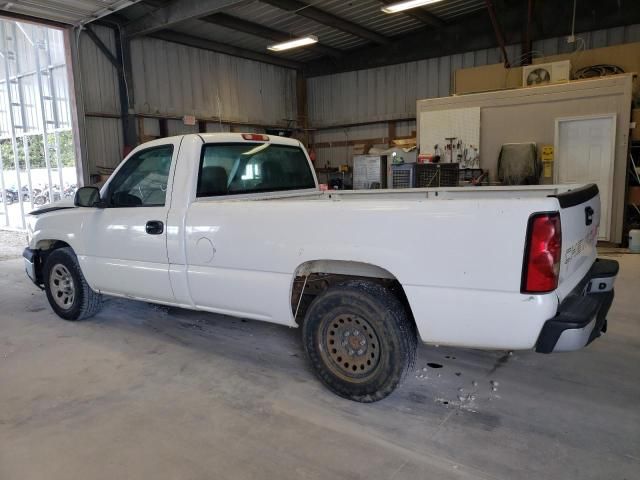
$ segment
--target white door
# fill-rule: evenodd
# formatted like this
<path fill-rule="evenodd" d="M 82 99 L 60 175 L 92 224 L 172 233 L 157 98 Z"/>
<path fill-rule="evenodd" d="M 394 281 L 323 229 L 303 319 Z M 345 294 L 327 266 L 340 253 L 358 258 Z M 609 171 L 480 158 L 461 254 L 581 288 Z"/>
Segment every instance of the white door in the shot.
<path fill-rule="evenodd" d="M 85 225 L 85 231 L 92 233 L 86 248 L 86 256 L 83 260 L 83 270 L 91 286 L 103 292 L 135 298 L 162 301 L 172 301 L 173 295 L 169 278 L 165 226 L 170 203 L 168 188 L 171 166 L 177 155 L 178 145 L 167 143 L 142 150 L 132 155 L 114 175 L 103 193 L 107 208 L 96 209 Z"/>
<path fill-rule="evenodd" d="M 595 183 L 599 187 L 601 206 L 601 217 L 599 235 L 599 240 L 609 240 L 610 236 L 611 210 L 611 199 L 613 184 L 613 171 L 615 151 L 616 114 L 607 115 L 556 119 L 555 142 L 555 157 L 554 179 L 555 183 Z"/>

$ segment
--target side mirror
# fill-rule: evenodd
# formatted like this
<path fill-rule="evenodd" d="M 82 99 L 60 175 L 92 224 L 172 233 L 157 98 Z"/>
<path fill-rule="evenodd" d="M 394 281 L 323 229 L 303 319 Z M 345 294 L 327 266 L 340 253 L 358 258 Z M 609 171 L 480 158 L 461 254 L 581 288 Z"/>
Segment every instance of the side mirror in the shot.
<path fill-rule="evenodd" d="M 77 190 L 74 199 L 74 205 L 78 207 L 91 207 L 104 208 L 104 204 L 101 200 L 100 196 L 100 192 L 98 188 L 90 186 L 86 187 L 82 187 Z"/>

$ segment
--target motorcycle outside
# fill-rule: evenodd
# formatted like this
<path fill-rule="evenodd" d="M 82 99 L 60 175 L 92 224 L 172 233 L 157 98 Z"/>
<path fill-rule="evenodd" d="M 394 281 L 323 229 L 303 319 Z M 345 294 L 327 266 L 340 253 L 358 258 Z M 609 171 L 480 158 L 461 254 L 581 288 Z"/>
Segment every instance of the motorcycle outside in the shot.
<path fill-rule="evenodd" d="M 35 197 L 33 201 L 34 205 L 40 206 L 52 202 L 59 201 L 61 198 L 61 194 L 58 187 L 54 185 L 53 190 L 53 200 L 51 200 L 51 196 L 50 189 L 46 188 L 39 194 Z"/>

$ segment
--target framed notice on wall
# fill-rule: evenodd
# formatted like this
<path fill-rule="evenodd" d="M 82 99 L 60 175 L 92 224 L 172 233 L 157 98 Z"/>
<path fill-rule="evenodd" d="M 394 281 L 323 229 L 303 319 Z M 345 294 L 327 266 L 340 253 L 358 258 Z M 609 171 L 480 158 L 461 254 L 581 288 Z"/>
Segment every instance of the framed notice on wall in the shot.
<path fill-rule="evenodd" d="M 421 154 L 438 154 L 444 157 L 440 161 L 456 161 L 457 152 L 465 152 L 469 156 L 473 154 L 479 154 L 480 148 L 480 107 L 426 111 L 420 113 L 420 134 L 419 141 Z M 448 153 L 448 149 L 452 144 L 455 151 L 452 159 Z"/>

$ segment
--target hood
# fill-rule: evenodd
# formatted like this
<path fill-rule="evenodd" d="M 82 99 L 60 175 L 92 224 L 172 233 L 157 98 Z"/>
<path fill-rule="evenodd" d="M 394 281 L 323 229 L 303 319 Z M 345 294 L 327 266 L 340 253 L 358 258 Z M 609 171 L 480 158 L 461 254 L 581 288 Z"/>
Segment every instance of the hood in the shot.
<path fill-rule="evenodd" d="M 73 199 L 63 199 L 58 201 L 38 207 L 34 210 L 28 213 L 30 214 L 35 216 L 50 212 L 64 209 L 75 208 Z"/>

